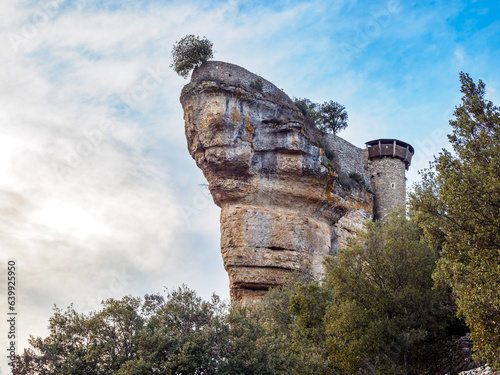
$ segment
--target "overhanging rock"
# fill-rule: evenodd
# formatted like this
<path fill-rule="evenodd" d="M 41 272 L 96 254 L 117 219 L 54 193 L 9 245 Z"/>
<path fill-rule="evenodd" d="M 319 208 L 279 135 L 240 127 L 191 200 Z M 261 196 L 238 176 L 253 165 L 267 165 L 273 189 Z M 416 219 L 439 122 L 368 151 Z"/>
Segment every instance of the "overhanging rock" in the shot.
<path fill-rule="evenodd" d="M 182 89 L 181 100 L 184 111 L 185 129 L 189 152 L 205 175 L 215 203 L 221 207 L 221 249 L 225 267 L 229 275 L 232 302 L 238 302 L 257 299 L 264 295 L 270 287 L 280 286 L 292 271 L 311 273 L 313 277 L 319 278 L 323 271 L 323 259 L 344 244 L 347 237 L 361 228 L 364 221 L 371 217 L 373 196 L 364 173 L 363 151 L 334 135 L 320 145 L 304 124 L 304 117 L 289 97 L 270 82 L 236 65 L 221 62 L 211 61 L 194 70 L 190 83 Z M 336 154 L 336 160 L 325 159 L 325 148 L 331 148 Z"/>

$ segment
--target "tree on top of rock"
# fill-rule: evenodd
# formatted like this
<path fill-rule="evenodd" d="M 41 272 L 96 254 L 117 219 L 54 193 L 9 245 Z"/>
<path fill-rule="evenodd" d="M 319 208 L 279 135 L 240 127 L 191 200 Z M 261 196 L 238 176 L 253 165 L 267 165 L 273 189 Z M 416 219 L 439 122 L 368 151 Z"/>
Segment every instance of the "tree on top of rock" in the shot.
<path fill-rule="evenodd" d="M 172 62 L 171 66 L 175 72 L 184 78 L 187 78 L 188 74 L 195 68 L 199 66 L 213 57 L 213 43 L 209 41 L 205 36 L 201 40 L 199 36 L 197 36 L 190 34 L 175 43 L 172 50 Z"/>

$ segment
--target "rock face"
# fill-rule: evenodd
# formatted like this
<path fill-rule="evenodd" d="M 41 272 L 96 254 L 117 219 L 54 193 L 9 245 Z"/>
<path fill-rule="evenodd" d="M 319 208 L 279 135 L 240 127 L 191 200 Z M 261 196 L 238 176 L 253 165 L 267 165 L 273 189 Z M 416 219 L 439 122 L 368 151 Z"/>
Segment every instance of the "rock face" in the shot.
<path fill-rule="evenodd" d="M 232 302 L 238 302 L 258 299 L 271 287 L 280 285 L 292 271 L 304 271 L 317 278 L 323 271 L 323 258 L 345 243 L 347 237 L 355 233 L 366 219 L 371 217 L 373 196 L 369 191 L 369 183 L 364 173 L 363 151 L 338 137 L 332 137 L 321 147 L 313 144 L 314 140 L 304 123 L 303 115 L 285 93 L 266 80 L 238 66 L 221 62 L 211 61 L 194 70 L 190 83 L 182 89 L 181 100 L 184 111 L 185 129 L 189 152 L 205 175 L 215 203 L 221 207 L 221 250 L 225 267 L 229 275 Z M 323 156 L 326 146 L 336 152 L 336 161 L 332 164 Z"/>

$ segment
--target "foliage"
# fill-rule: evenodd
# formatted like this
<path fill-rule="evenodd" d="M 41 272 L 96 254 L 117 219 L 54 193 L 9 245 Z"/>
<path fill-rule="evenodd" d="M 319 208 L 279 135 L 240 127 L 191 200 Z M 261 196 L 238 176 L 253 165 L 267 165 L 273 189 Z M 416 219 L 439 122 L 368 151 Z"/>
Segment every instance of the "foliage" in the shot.
<path fill-rule="evenodd" d="M 26 349 L 23 355 L 17 357 L 16 365 L 13 369 L 13 375 L 22 374 L 113 374 L 125 362 L 137 358 L 138 343 L 135 339 L 142 328 L 143 322 L 139 309 L 140 300 L 128 296 L 119 301 L 110 299 L 104 302 L 102 311 L 86 314 L 77 313 L 71 305 L 64 313 L 60 308 L 55 308 L 55 313 L 49 320 L 49 336 L 45 339 L 31 337 L 29 341 L 33 349 Z"/>
<path fill-rule="evenodd" d="M 358 183 L 358 184 L 363 185 L 364 185 L 364 180 L 362 175 L 357 172 L 351 172 L 350 174 L 349 172 L 349 177 Z"/>
<path fill-rule="evenodd" d="M 206 38 L 200 39 L 199 36 L 195 36 L 191 34 L 183 38 L 174 44 L 172 51 L 172 62 L 171 66 L 175 72 L 186 79 L 190 71 L 199 66 L 213 57 L 213 43 Z"/>
<path fill-rule="evenodd" d="M 228 374 L 316 374 L 320 375 L 332 373 L 332 368 L 328 361 L 324 343 L 324 330 L 321 325 L 321 321 L 327 299 L 322 288 L 299 275 L 294 275 L 285 285 L 280 288 L 271 289 L 260 303 L 237 306 L 230 311 L 229 318 L 231 329 L 231 338 L 232 355 L 228 356 Z M 313 316 L 309 316 L 312 311 L 318 312 Z"/>
<path fill-rule="evenodd" d="M 143 301 L 130 297 L 104 301 L 102 310 L 87 315 L 77 313 L 71 306 L 66 312 L 56 309 L 49 326 L 50 333 L 47 338 L 31 338 L 32 348 L 19 355 L 12 375 L 37 374 L 107 374 L 111 375 L 182 374 L 350 374 L 363 372 L 388 374 L 409 373 L 451 373 L 444 365 L 437 370 L 432 366 L 442 360 L 454 333 L 453 306 L 448 294 L 442 289 L 433 287 L 432 274 L 437 256 L 422 239 L 419 227 L 402 216 L 396 215 L 385 223 L 369 223 L 358 239 L 327 261 L 325 282 L 315 282 L 298 272 L 281 288 L 272 289 L 261 302 L 234 306 L 230 309 L 216 296 L 205 302 L 185 286 L 166 294 L 166 298 L 160 295 L 146 295 Z"/>
<path fill-rule="evenodd" d="M 436 157 L 430 169 L 423 172 L 423 179 L 410 197 L 411 208 L 414 215 L 430 240 L 442 250 L 436 277 L 450 284 L 456 296 L 460 314 L 464 316 L 471 332 L 476 358 L 485 360 L 500 369 L 500 110 L 485 98 L 485 84 L 480 80 L 477 86 L 467 73 L 460 73 L 462 104 L 455 108 L 454 119 L 449 122 L 454 131 L 449 137 L 454 153 L 445 150 Z"/>
<path fill-rule="evenodd" d="M 229 316 L 229 321 L 231 328 L 231 338 L 228 351 L 227 362 L 222 373 L 227 374 L 288 374 L 290 369 L 293 365 L 293 356 L 289 356 L 286 352 L 287 341 L 285 339 L 286 335 L 281 332 L 276 332 L 275 327 L 272 323 L 263 313 L 263 306 L 259 305 L 248 305 L 246 306 L 236 306 L 231 312 Z"/>
<path fill-rule="evenodd" d="M 172 374 L 184 374 L 217 373 L 224 355 L 224 347 L 227 340 L 228 329 L 225 322 L 227 308 L 215 294 L 210 301 L 204 301 L 193 292 L 184 286 L 177 290 L 169 293 L 166 302 L 156 305 L 151 316 L 145 325 L 143 333 L 140 337 L 139 358 L 133 365 L 147 368 L 149 373 Z"/>
<path fill-rule="evenodd" d="M 308 137 L 312 144 L 322 149 L 324 153 L 323 156 L 322 164 L 330 169 L 340 175 L 344 174 L 341 170 L 335 151 L 328 147 L 327 133 L 322 129 L 318 125 L 320 114 L 319 109 L 321 105 L 312 102 L 308 99 L 299 99 L 295 98 L 294 102 L 296 106 L 300 111 L 303 116 L 304 129 Z M 341 176 L 345 179 L 348 176 Z M 347 183 L 346 186 L 350 186 Z"/>
<path fill-rule="evenodd" d="M 338 174 L 344 182 L 348 181 L 347 176 L 341 169 L 334 151 L 328 147 L 328 133 L 335 133 L 347 126 L 347 114 L 344 107 L 333 101 L 323 103 L 322 105 L 311 102 L 309 99 L 299 99 L 295 98 L 294 103 L 302 115 L 303 123 L 303 128 L 309 139 L 312 144 L 322 149 L 324 152 L 322 163 L 330 169 Z M 342 126 L 337 127 L 335 131 L 329 126 L 340 120 L 335 120 L 334 107 L 343 108 L 345 118 Z M 344 183 L 345 187 L 351 189 L 351 183 Z"/>
<path fill-rule="evenodd" d="M 328 160 L 329 161 L 334 161 L 338 158 L 337 157 L 334 150 L 330 149 L 322 140 L 317 140 L 313 142 L 313 146 L 314 145 L 324 150 L 324 155 Z"/>
<path fill-rule="evenodd" d="M 328 346 L 329 358 L 343 373 L 350 374 L 358 373 L 359 368 L 363 373 L 378 374 L 394 374 L 423 373 L 439 362 L 451 342 L 450 331 L 453 313 L 451 300 L 445 290 L 433 287 L 432 273 L 438 256 L 422 239 L 421 232 L 414 222 L 407 220 L 402 214 L 394 213 L 386 222 L 366 223 L 366 230 L 337 255 L 328 259 L 326 272 L 327 286 L 331 291 L 333 303 L 329 304 L 324 323 L 329 337 Z"/>
<path fill-rule="evenodd" d="M 262 93 L 263 91 L 264 83 L 262 79 L 261 78 L 257 78 L 251 82 L 250 83 L 250 87 Z"/>
<path fill-rule="evenodd" d="M 229 313 L 226 305 L 215 296 L 209 301 L 203 301 L 193 292 L 184 286 L 167 294 L 166 300 L 161 295 L 146 295 L 143 302 L 139 298 L 125 297 L 120 300 L 109 299 L 103 303 L 103 310 L 87 314 L 80 314 L 70 307 L 64 312 L 57 307 L 49 322 L 50 335 L 45 338 L 30 338 L 31 347 L 18 357 L 12 375 L 55 374 L 111 374 L 115 375 L 178 374 L 298 374 L 306 373 L 319 374 L 329 373 L 325 353 L 316 342 L 321 332 L 308 326 L 307 308 L 302 306 L 300 302 L 310 288 L 295 292 L 293 313 L 301 317 L 296 325 L 294 316 L 290 310 L 290 301 L 293 288 L 289 287 L 285 291 L 273 290 L 262 303 L 234 307 Z"/>
<path fill-rule="evenodd" d="M 295 99 L 295 104 L 305 118 L 305 122 L 311 124 L 323 133 L 329 133 L 336 134 L 347 127 L 348 114 L 344 106 L 337 102 L 331 101 L 322 104 L 312 103 L 309 99 Z"/>
<path fill-rule="evenodd" d="M 305 98 L 299 98 L 298 100 L 296 97 L 294 102 L 298 109 L 301 111 L 302 115 L 306 117 L 309 116 L 314 118 L 316 114 L 318 104 L 311 102 L 309 99 Z"/>
<path fill-rule="evenodd" d="M 120 300 L 109 299 L 103 303 L 103 310 L 86 315 L 78 313 L 71 307 L 64 312 L 57 308 L 49 321 L 49 335 L 46 339 L 32 337 L 29 342 L 34 349 L 26 349 L 23 355 L 17 357 L 16 365 L 13 369 L 13 375 L 54 374 L 114 374 L 118 375 L 141 374 L 177 374 L 218 373 L 218 369 L 224 356 L 224 345 L 227 341 L 228 328 L 225 322 L 227 308 L 215 295 L 210 302 L 203 301 L 184 286 L 175 291 L 168 293 L 167 300 L 158 295 L 146 296 L 143 304 L 139 298 L 125 297 Z"/>
<path fill-rule="evenodd" d="M 348 114 L 344 106 L 338 103 L 339 102 L 330 101 L 324 103 L 320 105 L 317 111 L 317 116 L 316 121 L 318 128 L 324 132 L 329 133 L 336 134 L 347 127 Z"/>

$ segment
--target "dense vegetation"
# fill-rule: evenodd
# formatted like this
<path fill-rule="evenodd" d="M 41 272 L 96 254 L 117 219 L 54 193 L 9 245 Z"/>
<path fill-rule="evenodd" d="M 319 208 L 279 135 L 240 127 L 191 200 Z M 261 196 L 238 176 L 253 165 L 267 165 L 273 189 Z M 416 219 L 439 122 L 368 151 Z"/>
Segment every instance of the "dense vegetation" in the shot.
<path fill-rule="evenodd" d="M 467 74 L 460 73 L 462 102 L 454 112 L 455 119 L 449 122 L 454 131 L 449 137 L 454 152 L 444 150 L 436 158 L 430 169 L 424 172 L 422 181 L 416 188 L 410 199 L 413 214 L 427 237 L 440 250 L 441 256 L 436 277 L 453 288 L 460 314 L 465 318 L 471 332 L 476 358 L 486 360 L 491 364 L 500 367 L 500 110 L 485 98 L 485 84 L 480 80 L 477 86 Z"/>
<path fill-rule="evenodd" d="M 415 223 L 407 220 L 403 215 L 395 215 L 384 225 L 378 222 L 368 224 L 366 232 L 362 233 L 355 242 L 327 262 L 327 287 L 332 291 L 334 303 L 330 305 L 325 321 L 327 330 L 330 334 L 329 344 L 330 358 L 347 374 L 355 374 L 359 368 L 365 369 L 367 373 L 394 374 L 423 373 L 434 367 L 449 351 L 453 333 L 459 334 L 460 330 L 453 330 L 460 326 L 453 318 L 453 303 L 445 288 L 434 288 L 432 277 L 438 255 L 429 247 Z"/>
<path fill-rule="evenodd" d="M 160 295 L 147 295 L 143 300 L 129 296 L 118 300 L 104 301 L 102 310 L 88 314 L 80 314 L 71 307 L 64 311 L 57 309 L 50 319 L 48 338 L 31 338 L 32 347 L 19 357 L 13 374 L 304 374 L 352 374 L 356 373 L 391 374 L 423 373 L 438 368 L 448 371 L 452 363 L 445 361 L 455 337 L 463 334 L 463 328 L 454 318 L 453 304 L 446 290 L 433 288 L 432 276 L 438 255 L 426 244 L 418 227 L 403 216 L 395 214 L 387 223 L 368 223 L 364 233 L 336 256 L 328 259 L 325 280 L 319 283 L 296 279 L 280 290 L 272 290 L 262 303 L 229 308 L 215 296 L 209 301 L 203 301 L 185 286 L 167 294 L 166 298 Z"/>

